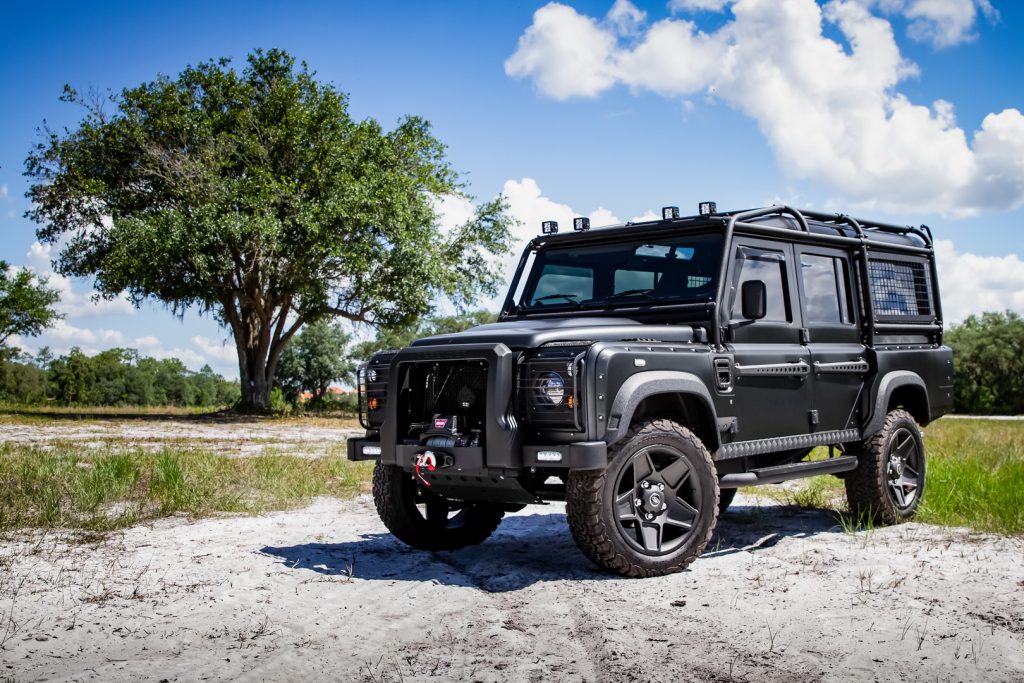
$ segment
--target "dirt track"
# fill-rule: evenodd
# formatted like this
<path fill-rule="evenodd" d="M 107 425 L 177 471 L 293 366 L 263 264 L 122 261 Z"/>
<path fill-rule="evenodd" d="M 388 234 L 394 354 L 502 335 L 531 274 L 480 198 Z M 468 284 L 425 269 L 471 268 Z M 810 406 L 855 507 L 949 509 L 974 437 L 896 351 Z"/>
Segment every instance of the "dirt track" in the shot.
<path fill-rule="evenodd" d="M 223 518 L 192 523 L 176 518 L 114 534 L 100 544 L 67 546 L 54 536 L 0 545 L 0 679 L 117 680 L 293 680 L 315 676 L 338 680 L 629 681 L 688 680 L 801 681 L 834 680 L 923 681 L 1024 680 L 1024 542 L 912 524 L 850 535 L 841 531 L 827 513 L 755 505 L 741 496 L 722 521 L 709 549 L 686 573 L 658 579 L 624 580 L 597 573 L 571 544 L 562 507 L 530 508 L 507 518 L 491 541 L 461 552 L 429 554 L 409 550 L 385 533 L 367 497 L 348 502 L 320 499 L 307 509 L 255 518 Z M 18 628 L 3 636 L 11 613 Z"/>

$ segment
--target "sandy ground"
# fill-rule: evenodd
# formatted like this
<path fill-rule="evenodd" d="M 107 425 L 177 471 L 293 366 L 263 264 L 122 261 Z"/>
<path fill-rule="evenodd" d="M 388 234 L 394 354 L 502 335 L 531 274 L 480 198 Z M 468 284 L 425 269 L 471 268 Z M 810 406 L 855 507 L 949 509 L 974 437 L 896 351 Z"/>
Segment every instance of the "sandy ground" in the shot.
<path fill-rule="evenodd" d="M 787 508 L 742 496 L 722 520 L 707 552 L 684 573 L 657 579 L 627 580 L 598 573 L 572 545 L 562 506 L 532 507 L 507 518 L 493 538 L 473 549 L 433 554 L 410 550 L 386 534 L 367 497 L 344 502 L 321 498 L 305 509 L 252 518 L 171 519 L 113 534 L 97 544 L 68 544 L 55 534 L 0 543 L 0 680 L 209 680 L 276 681 L 318 678 L 382 682 L 437 680 L 522 681 L 837 681 L 1024 681 L 1024 541 L 917 524 L 846 534 L 827 513 Z"/>
<path fill-rule="evenodd" d="M 122 418 L 78 420 L 69 418 L 39 420 L 6 420 L 0 415 L 0 441 L 45 447 L 58 443 L 73 443 L 86 448 L 96 448 L 113 444 L 153 450 L 177 444 L 209 449 L 230 457 L 248 456 L 266 453 L 276 453 L 312 457 L 341 452 L 348 436 L 363 434 L 362 430 L 344 426 L 341 420 L 316 419 L 312 420 L 284 420 L 251 418 L 221 419 L 213 417 L 171 418 L 166 417 L 126 419 Z M 349 426 L 354 421 L 345 421 Z"/>

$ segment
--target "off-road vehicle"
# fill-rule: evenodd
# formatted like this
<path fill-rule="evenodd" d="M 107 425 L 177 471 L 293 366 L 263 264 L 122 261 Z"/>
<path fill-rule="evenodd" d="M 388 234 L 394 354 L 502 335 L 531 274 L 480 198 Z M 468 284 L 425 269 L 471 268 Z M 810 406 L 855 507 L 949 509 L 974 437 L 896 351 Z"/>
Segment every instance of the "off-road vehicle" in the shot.
<path fill-rule="evenodd" d="M 919 427 L 942 415 L 952 405 L 952 353 L 944 344 L 932 235 L 927 227 L 898 226 L 781 206 L 721 214 L 707 201 L 696 216 L 680 217 L 676 207 L 665 207 L 661 220 L 590 230 L 587 218 L 574 219 L 574 231 L 559 234 L 551 221 L 525 249 L 496 323 L 416 341 L 408 348 L 375 354 L 359 371 L 360 414 L 367 434 L 348 443 L 350 460 L 376 460 L 372 491 L 381 519 L 396 537 L 417 549 L 450 550 L 484 541 L 507 512 L 564 498 L 571 533 L 584 554 L 604 569 L 634 577 L 678 572 L 700 554 L 738 488 L 828 473 L 843 477 L 852 513 L 890 524 L 913 516 L 925 489 L 926 455 Z"/>

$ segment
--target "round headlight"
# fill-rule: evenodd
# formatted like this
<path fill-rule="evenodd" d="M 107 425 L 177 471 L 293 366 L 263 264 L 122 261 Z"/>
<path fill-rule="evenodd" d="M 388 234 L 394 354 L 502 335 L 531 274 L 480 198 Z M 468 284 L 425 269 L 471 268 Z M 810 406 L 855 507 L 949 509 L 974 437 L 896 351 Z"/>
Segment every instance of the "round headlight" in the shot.
<path fill-rule="evenodd" d="M 368 382 L 375 382 L 378 376 L 376 370 L 371 368 L 367 370 L 366 374 L 366 378 Z"/>
<path fill-rule="evenodd" d="M 540 396 L 550 402 L 556 405 L 561 403 L 564 397 L 564 382 L 561 376 L 555 372 L 545 372 L 540 377 L 538 385 Z"/>

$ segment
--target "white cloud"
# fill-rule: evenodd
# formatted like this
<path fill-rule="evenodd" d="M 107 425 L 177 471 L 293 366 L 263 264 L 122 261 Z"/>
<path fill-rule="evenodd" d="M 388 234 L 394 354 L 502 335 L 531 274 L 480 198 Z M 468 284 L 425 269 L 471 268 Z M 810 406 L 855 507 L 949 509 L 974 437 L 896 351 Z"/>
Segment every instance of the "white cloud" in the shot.
<path fill-rule="evenodd" d="M 0 199 L 4 199 L 8 198 L 9 194 L 9 188 L 5 183 L 0 186 Z"/>
<path fill-rule="evenodd" d="M 551 98 L 594 97 L 619 84 L 683 100 L 700 92 L 711 93 L 754 119 L 774 150 L 780 166 L 793 176 L 813 179 L 835 189 L 850 203 L 889 210 L 969 215 L 988 210 L 1008 210 L 1024 205 L 1024 118 L 1016 108 L 988 115 L 970 140 L 957 124 L 952 103 L 940 100 L 928 106 L 913 103 L 895 89 L 902 80 L 918 74 L 917 66 L 902 58 L 889 21 L 869 11 L 876 3 L 854 0 L 832 0 L 821 7 L 813 0 L 739 0 L 731 6 L 735 18 L 711 33 L 703 33 L 693 21 L 669 18 L 638 29 L 637 35 L 623 36 L 613 21 L 591 18 L 555 2 L 540 8 L 505 66 L 508 76 L 531 79 L 541 93 Z M 884 8 L 921 11 L 922 3 L 895 5 L 889 0 Z M 825 35 L 834 26 L 849 46 Z"/>
<path fill-rule="evenodd" d="M 910 22 L 907 29 L 908 36 L 917 41 L 930 43 L 939 49 L 974 40 L 977 36 L 973 32 L 979 9 L 990 22 L 999 21 L 999 14 L 988 0 L 911 0 L 902 4 L 901 12 Z"/>
<path fill-rule="evenodd" d="M 708 11 L 721 12 L 734 0 L 671 0 L 668 4 L 670 10 L 677 13 L 701 11 Z"/>
<path fill-rule="evenodd" d="M 982 256 L 957 251 L 951 240 L 936 240 L 936 259 L 940 283 L 940 292 L 946 326 L 961 322 L 968 316 L 988 311 L 1013 310 L 1024 314 L 1024 264 L 1018 254 L 1009 254 L 1005 256 Z"/>
<path fill-rule="evenodd" d="M 36 275 L 46 278 L 48 287 L 57 290 L 60 297 L 55 309 L 69 318 L 79 318 L 111 314 L 134 314 L 135 308 L 124 295 L 110 300 L 95 297 L 92 291 L 80 291 L 76 289 L 72 279 L 54 272 L 51 263 L 54 246 L 44 245 L 37 241 L 33 243 L 26 255 L 28 266 Z"/>
<path fill-rule="evenodd" d="M 467 198 L 455 195 L 445 195 L 433 198 L 433 206 L 442 232 L 447 233 L 463 225 L 473 218 L 477 207 Z"/>
<path fill-rule="evenodd" d="M 218 365 L 230 367 L 234 367 L 236 374 L 238 359 L 236 347 L 228 340 L 213 340 L 203 336 L 197 335 L 190 338 L 193 345 L 200 349 L 203 355 L 212 361 L 211 365 Z"/>
<path fill-rule="evenodd" d="M 609 58 L 616 49 L 617 35 L 612 28 L 603 28 L 596 20 L 579 14 L 572 8 L 552 2 L 535 12 L 533 23 L 519 39 L 517 51 L 505 62 L 506 74 L 517 78 L 530 77 L 535 79 L 541 92 L 556 99 L 566 99 L 573 96 L 594 96 L 614 85 L 617 79 L 612 72 Z"/>
<path fill-rule="evenodd" d="M 644 212 L 629 219 L 629 222 L 634 223 L 653 221 L 661 219 L 661 214 L 649 209 Z"/>

